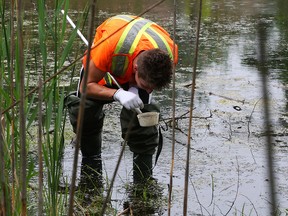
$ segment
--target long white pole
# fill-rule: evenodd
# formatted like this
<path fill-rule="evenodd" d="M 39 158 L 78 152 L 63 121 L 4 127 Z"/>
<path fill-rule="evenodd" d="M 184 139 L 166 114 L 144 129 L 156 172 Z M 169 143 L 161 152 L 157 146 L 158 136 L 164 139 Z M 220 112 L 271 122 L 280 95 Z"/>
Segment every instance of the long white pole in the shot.
<path fill-rule="evenodd" d="M 88 46 L 88 41 L 80 31 L 80 30 L 77 29 L 77 33 L 85 44 Z M 80 70 L 79 80 L 77 88 L 77 95 L 78 97 L 79 87 L 80 89 L 80 85 L 81 79 L 80 81 L 81 74 L 83 70 L 84 67 L 83 64 Z M 69 16 L 67 14 L 66 17 L 67 20 L 74 29 L 76 28 L 76 26 Z M 65 15 L 65 11 L 63 10 L 61 10 L 62 14 Z"/>
<path fill-rule="evenodd" d="M 87 40 L 80 31 L 80 30 L 77 29 L 77 33 L 86 45 L 88 46 L 88 41 Z M 66 15 L 66 18 L 67 20 L 75 30 L 76 26 L 73 21 L 72 21 L 68 15 Z M 64 9 L 63 11 L 62 9 L 61 11 L 64 16 L 65 12 Z"/>

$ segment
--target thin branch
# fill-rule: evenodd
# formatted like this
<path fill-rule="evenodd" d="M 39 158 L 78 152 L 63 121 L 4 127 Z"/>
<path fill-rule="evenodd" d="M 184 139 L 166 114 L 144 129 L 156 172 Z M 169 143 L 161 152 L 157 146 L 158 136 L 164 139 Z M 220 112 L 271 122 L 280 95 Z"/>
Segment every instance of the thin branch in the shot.
<path fill-rule="evenodd" d="M 212 95 L 220 97 L 228 100 L 238 102 L 244 104 L 245 102 L 245 100 L 238 100 L 230 97 L 217 94 L 213 93 L 214 92 L 209 92 L 209 95 Z"/>
<path fill-rule="evenodd" d="M 71 183 L 70 191 L 69 195 L 69 206 L 68 215 L 71 216 L 73 215 L 73 209 L 74 197 L 75 187 L 77 172 L 77 168 L 78 160 L 80 145 L 80 141 L 82 134 L 82 129 L 84 118 L 85 105 L 86 101 L 87 89 L 87 85 L 89 70 L 90 53 L 92 45 L 93 36 L 94 20 L 95 14 L 96 0 L 91 1 L 91 13 L 89 18 L 88 37 L 88 42 L 89 42 L 87 54 L 86 70 L 84 74 L 83 81 L 83 89 L 81 93 L 80 106 L 77 124 L 75 151 L 74 154 L 73 167 Z"/>
<path fill-rule="evenodd" d="M 196 44 L 194 60 L 193 75 L 191 91 L 191 98 L 190 115 L 188 139 L 187 150 L 187 156 L 185 173 L 185 177 L 184 196 L 183 215 L 185 216 L 187 215 L 188 201 L 188 183 L 189 173 L 190 153 L 191 139 L 190 139 L 192 124 L 192 120 L 194 103 L 194 99 L 196 84 L 196 73 L 198 56 L 199 40 L 200 33 L 200 29 L 202 10 L 202 0 L 200 0 L 199 5 L 199 10 L 197 27 L 196 38 Z"/>
<path fill-rule="evenodd" d="M 250 125 L 252 117 L 253 114 L 255 110 L 257 105 L 262 99 L 261 97 L 254 105 L 254 106 L 248 120 L 247 131 L 248 129 L 248 139 L 250 136 Z"/>

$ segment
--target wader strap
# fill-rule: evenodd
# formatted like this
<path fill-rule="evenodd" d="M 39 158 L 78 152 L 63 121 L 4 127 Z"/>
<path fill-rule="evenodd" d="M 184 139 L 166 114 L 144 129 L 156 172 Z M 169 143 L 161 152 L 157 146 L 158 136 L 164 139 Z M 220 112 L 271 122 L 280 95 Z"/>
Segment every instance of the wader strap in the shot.
<path fill-rule="evenodd" d="M 79 79 L 77 89 L 76 96 L 80 97 L 80 84 L 82 79 L 84 75 L 84 67 L 83 64 L 80 70 L 80 72 Z"/>
<path fill-rule="evenodd" d="M 162 150 L 163 144 L 163 136 L 161 131 L 161 127 L 159 127 L 159 141 L 157 150 L 156 155 L 155 162 L 154 166 L 156 166 L 157 162 Z"/>

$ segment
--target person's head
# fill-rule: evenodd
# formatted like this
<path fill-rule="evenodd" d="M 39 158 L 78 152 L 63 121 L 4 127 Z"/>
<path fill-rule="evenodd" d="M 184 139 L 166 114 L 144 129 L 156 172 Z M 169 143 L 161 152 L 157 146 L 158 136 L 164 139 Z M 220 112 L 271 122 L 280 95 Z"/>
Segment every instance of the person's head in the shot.
<path fill-rule="evenodd" d="M 163 88 L 168 86 L 171 81 L 172 77 L 172 73 L 173 65 L 172 60 L 166 52 L 159 49 L 153 49 L 147 50 L 142 52 L 139 56 L 137 60 L 137 67 L 135 79 L 139 87 L 145 90 L 150 93 L 153 90 L 160 90 Z"/>

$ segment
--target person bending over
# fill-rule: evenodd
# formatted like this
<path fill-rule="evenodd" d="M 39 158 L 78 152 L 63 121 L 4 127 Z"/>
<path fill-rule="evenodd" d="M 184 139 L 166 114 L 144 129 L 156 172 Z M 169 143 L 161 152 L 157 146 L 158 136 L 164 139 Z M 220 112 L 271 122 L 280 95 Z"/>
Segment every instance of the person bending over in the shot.
<path fill-rule="evenodd" d="M 135 183 L 144 181 L 152 177 L 152 157 L 158 145 L 159 139 L 158 130 L 156 126 L 148 127 L 141 127 L 139 124 L 135 114 L 133 116 L 134 108 L 140 108 L 142 112 L 155 111 L 159 112 L 158 106 L 151 103 L 151 99 L 153 90 L 160 90 L 168 86 L 171 81 L 173 68 L 177 64 L 178 58 L 178 49 L 169 35 L 163 28 L 150 20 L 139 17 L 128 15 L 118 15 L 108 19 L 97 28 L 90 54 L 90 61 L 87 61 L 87 55 L 83 59 L 83 67 L 89 70 L 87 86 L 86 85 L 87 101 L 85 107 L 83 127 L 82 135 L 80 140 L 82 156 L 82 162 L 102 175 L 101 156 L 102 129 L 104 117 L 103 105 L 115 101 L 119 102 L 123 107 L 120 116 L 122 135 L 124 139 L 128 131 L 128 126 L 131 121 L 127 143 L 130 149 L 133 153 L 133 180 Z M 83 89 L 83 83 L 80 79 L 79 90 L 76 94 L 69 95 L 66 99 L 71 123 L 75 133 L 77 126 L 77 118 L 79 110 L 80 96 Z M 109 72 L 117 81 L 121 87 L 119 90 L 107 72 Z"/>

